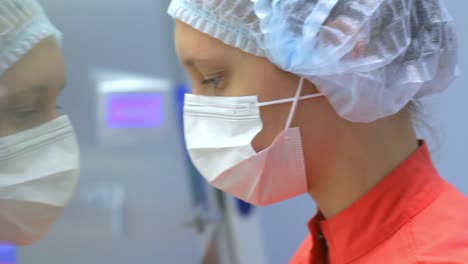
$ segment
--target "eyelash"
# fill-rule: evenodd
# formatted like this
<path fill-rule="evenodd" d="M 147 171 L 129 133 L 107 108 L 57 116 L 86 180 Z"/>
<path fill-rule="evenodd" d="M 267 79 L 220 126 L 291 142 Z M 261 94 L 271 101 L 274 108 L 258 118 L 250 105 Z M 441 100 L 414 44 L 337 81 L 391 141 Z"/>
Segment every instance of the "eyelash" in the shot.
<path fill-rule="evenodd" d="M 218 76 L 213 78 L 203 80 L 201 83 L 203 86 L 213 85 L 211 86 L 215 88 L 215 89 L 219 88 L 218 86 L 221 81 L 222 76 Z"/>
<path fill-rule="evenodd" d="M 21 120 L 25 120 L 31 118 L 35 116 L 39 113 L 37 110 L 27 110 L 29 111 L 24 111 L 16 112 L 14 116 L 16 117 L 14 118 Z"/>
<path fill-rule="evenodd" d="M 32 110 L 19 111 L 15 113 L 16 116 L 24 119 L 24 118 L 31 117 L 40 113 L 40 111 L 36 109 L 30 109 Z M 56 105 L 56 111 L 61 111 L 63 109 L 60 105 Z"/>

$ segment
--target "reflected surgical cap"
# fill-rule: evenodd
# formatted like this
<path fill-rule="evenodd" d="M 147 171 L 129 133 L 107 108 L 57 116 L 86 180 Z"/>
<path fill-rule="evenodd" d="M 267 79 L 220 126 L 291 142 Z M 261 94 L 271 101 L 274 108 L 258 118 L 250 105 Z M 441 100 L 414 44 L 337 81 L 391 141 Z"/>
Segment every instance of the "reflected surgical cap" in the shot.
<path fill-rule="evenodd" d="M 405 107 L 411 100 L 434 94 L 445 90 L 457 74 L 457 42 L 452 18 L 441 0 L 172 0 L 168 12 L 171 16 L 227 44 L 257 56 L 263 56 L 282 69 L 303 77 L 315 84 L 326 96 L 339 115 L 348 120 L 355 122 L 370 122 L 396 113 Z"/>
<path fill-rule="evenodd" d="M 35 0 L 0 0 L 0 78 L 10 68 L 32 49 L 42 40 L 51 36 L 55 37 L 60 46 L 61 43 L 61 34 L 51 23 L 46 16 L 43 10 Z"/>

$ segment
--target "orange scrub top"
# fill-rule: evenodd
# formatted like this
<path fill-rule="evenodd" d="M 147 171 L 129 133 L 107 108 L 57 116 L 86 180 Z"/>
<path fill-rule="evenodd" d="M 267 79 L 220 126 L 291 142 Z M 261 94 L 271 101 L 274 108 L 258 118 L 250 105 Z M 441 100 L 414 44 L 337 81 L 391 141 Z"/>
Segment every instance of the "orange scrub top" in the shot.
<path fill-rule="evenodd" d="M 330 219 L 324 219 L 320 212 L 308 223 L 310 233 L 291 260 L 290 264 L 321 264 L 325 263 L 336 264 L 352 263 L 357 264 L 404 264 L 408 263 L 421 264 L 457 264 L 468 263 L 468 199 L 460 192 L 450 184 L 439 176 L 431 161 L 427 146 L 423 143 L 412 155 L 389 174 L 367 193 L 349 207 Z"/>

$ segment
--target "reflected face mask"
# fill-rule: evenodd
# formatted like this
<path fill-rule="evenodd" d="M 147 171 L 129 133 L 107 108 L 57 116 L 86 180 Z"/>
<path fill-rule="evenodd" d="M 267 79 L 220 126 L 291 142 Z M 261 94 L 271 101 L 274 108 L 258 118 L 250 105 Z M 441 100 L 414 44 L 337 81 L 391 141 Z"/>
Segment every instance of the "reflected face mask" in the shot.
<path fill-rule="evenodd" d="M 71 198 L 76 185 L 79 173 L 79 152 L 75 134 L 68 117 L 63 116 L 40 126 L 0 139 L 0 241 L 21 245 L 31 244 L 43 238 Z"/>
<path fill-rule="evenodd" d="M 307 192 L 307 185 L 300 129 L 290 127 L 298 101 L 321 96 L 323 94 L 316 94 L 305 96 L 300 96 L 302 89 L 303 79 L 301 79 L 295 97 L 275 101 L 259 103 L 257 96 L 230 97 L 203 96 L 190 94 L 186 94 L 184 108 L 184 127 L 186 144 L 190 156 L 195 166 L 211 185 L 254 205 L 267 205 L 285 200 Z M 269 147 L 258 153 L 251 147 L 251 142 L 263 127 L 259 108 L 265 106 L 284 103 L 293 102 L 285 129 L 280 133 Z"/>

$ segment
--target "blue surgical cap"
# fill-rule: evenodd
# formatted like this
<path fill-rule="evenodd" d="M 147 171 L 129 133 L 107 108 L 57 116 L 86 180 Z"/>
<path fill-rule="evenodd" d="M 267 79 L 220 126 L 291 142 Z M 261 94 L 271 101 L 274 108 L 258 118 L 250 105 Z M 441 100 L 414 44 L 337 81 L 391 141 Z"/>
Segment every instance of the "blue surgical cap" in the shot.
<path fill-rule="evenodd" d="M 257 56 L 264 56 L 280 68 L 306 78 L 317 86 L 326 96 L 339 115 L 353 122 L 369 122 L 394 114 L 404 108 L 411 100 L 434 94 L 445 90 L 457 74 L 457 44 L 453 21 L 442 0 L 241 0 L 172 0 L 168 13 L 175 18 L 227 44 Z"/>
<path fill-rule="evenodd" d="M 61 44 L 61 34 L 51 23 L 46 16 L 43 10 L 35 0 L 0 0 L 0 77 L 10 68 L 42 40 L 48 37 L 55 37 L 59 45 Z"/>

